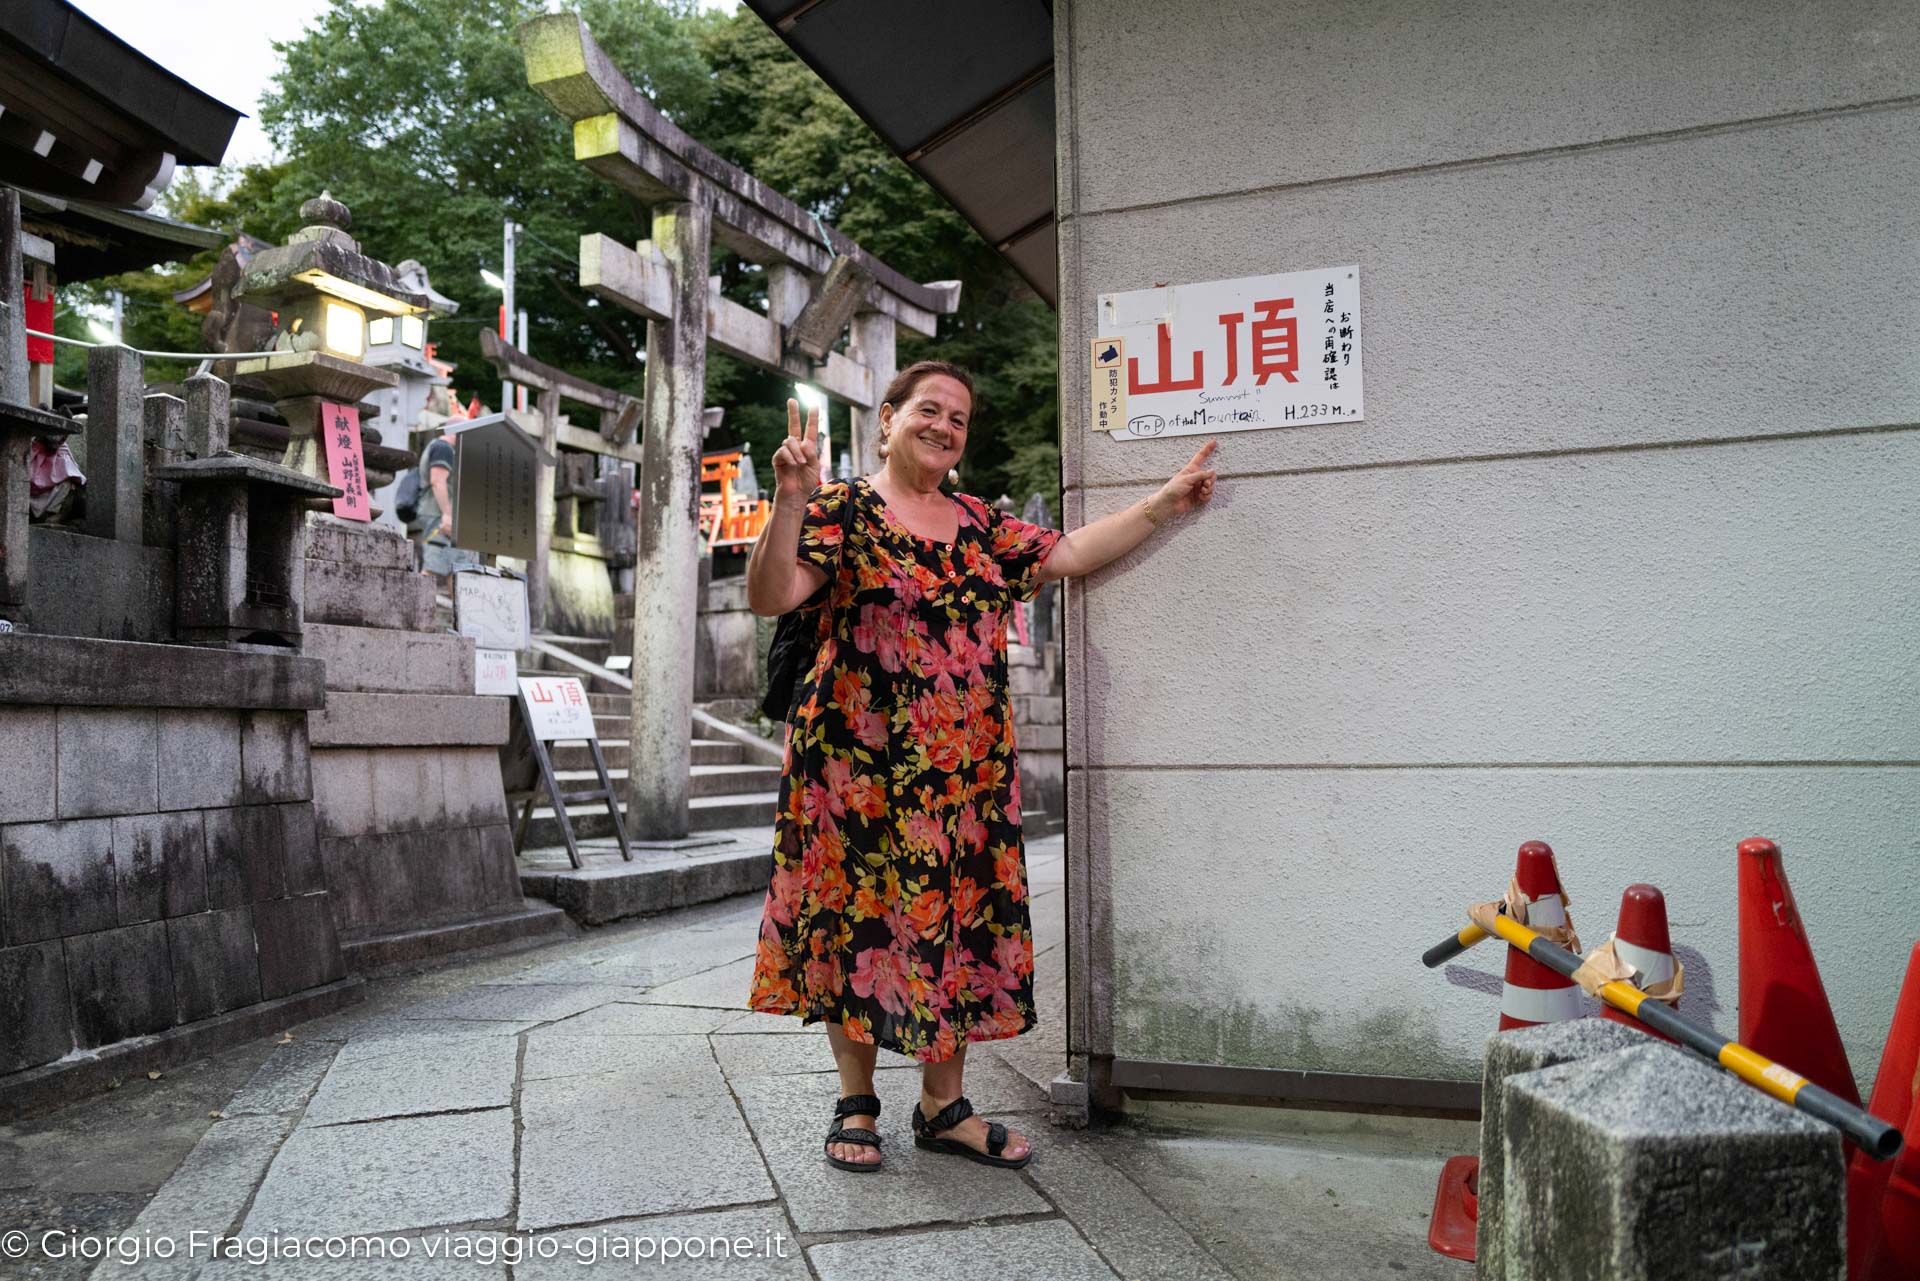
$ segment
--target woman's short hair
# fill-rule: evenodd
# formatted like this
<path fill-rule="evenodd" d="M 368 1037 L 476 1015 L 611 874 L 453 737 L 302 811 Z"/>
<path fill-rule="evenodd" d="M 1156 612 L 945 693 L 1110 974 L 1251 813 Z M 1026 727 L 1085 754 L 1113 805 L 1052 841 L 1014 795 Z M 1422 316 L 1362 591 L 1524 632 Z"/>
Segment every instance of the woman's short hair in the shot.
<path fill-rule="evenodd" d="M 942 375 L 953 379 L 965 387 L 971 400 L 975 394 L 971 375 L 963 368 L 950 362 L 935 360 L 921 360 L 897 372 L 886 388 L 882 398 L 882 404 L 892 404 L 897 410 L 912 396 L 921 381 L 931 376 Z"/>

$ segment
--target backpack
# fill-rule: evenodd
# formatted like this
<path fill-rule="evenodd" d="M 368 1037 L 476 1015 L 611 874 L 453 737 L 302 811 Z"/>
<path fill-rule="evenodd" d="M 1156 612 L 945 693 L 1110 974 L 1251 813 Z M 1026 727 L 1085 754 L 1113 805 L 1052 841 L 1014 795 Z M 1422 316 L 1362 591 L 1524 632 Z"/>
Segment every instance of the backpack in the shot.
<path fill-rule="evenodd" d="M 417 466 L 403 473 L 398 481 L 393 500 L 393 512 L 400 521 L 409 526 L 413 525 L 417 519 L 422 483 L 419 467 Z"/>

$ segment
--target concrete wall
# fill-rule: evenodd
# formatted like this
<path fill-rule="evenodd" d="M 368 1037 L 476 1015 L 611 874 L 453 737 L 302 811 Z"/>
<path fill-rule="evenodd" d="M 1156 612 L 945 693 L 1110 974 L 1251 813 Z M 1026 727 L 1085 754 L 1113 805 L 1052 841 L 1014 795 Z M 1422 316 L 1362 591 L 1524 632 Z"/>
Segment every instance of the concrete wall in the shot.
<path fill-rule="evenodd" d="M 1470 1079 L 1495 1016 L 1500 956 L 1485 948 L 1443 976 L 1422 970 L 1417 952 L 1455 928 L 1465 902 L 1500 892 L 1522 839 L 1553 842 L 1587 936 L 1604 938 L 1624 884 L 1645 878 L 1664 887 L 1690 968 L 1686 1009 L 1732 1031 L 1736 1021 L 1735 842 L 1761 832 L 1781 840 L 1857 1073 L 1871 1076 L 1920 904 L 1920 685 L 1914 676 L 1920 447 L 1920 210 L 1920 10 L 1909 4 L 1723 0 L 1699 5 L 1345 2 L 1303 8 L 1210 0 L 1058 0 L 1063 455 L 1069 528 L 1140 499 L 1201 442 L 1108 440 L 1087 432 L 1087 351 L 1099 293 L 1358 262 L 1367 382 L 1365 422 L 1221 435 L 1214 505 L 1069 593 L 1068 750 L 1075 919 L 1073 1047 L 1097 1056 Z M 1398 962 L 1343 960 L 1332 930 L 1358 925 Z"/>

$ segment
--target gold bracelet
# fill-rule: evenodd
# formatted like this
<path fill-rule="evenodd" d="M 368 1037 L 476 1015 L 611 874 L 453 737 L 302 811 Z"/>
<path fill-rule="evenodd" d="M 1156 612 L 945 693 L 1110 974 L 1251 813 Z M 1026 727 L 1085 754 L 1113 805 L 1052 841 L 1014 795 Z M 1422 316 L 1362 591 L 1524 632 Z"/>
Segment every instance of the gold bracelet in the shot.
<path fill-rule="evenodd" d="M 1142 506 L 1143 512 L 1150 524 L 1157 528 L 1162 524 L 1161 520 L 1155 516 L 1151 507 L 1151 499 L 1143 500 Z"/>

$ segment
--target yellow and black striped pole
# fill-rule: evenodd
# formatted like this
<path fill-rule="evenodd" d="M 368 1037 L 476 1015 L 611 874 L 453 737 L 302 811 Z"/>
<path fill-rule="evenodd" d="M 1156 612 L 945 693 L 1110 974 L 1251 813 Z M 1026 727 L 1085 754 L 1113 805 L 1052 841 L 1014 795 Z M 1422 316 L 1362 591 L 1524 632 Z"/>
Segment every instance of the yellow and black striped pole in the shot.
<path fill-rule="evenodd" d="M 1602 1000 L 1677 1042 L 1719 1063 L 1744 1081 L 1783 1102 L 1831 1125 L 1875 1159 L 1888 1160 L 1899 1152 L 1904 1142 L 1900 1129 L 1812 1083 L 1788 1067 L 1686 1020 L 1669 1007 L 1625 981 L 1610 981 L 1599 990 Z M 1497 934 L 1511 946 L 1570 979 L 1581 966 L 1580 958 L 1502 913 L 1492 920 Z M 1424 954 L 1428 967 L 1434 967 L 1488 936 L 1477 926 L 1470 926 Z"/>
<path fill-rule="evenodd" d="M 1453 937 L 1433 946 L 1422 955 L 1423 964 L 1428 968 L 1436 968 L 1491 936 L 1477 925 L 1469 923 Z"/>

